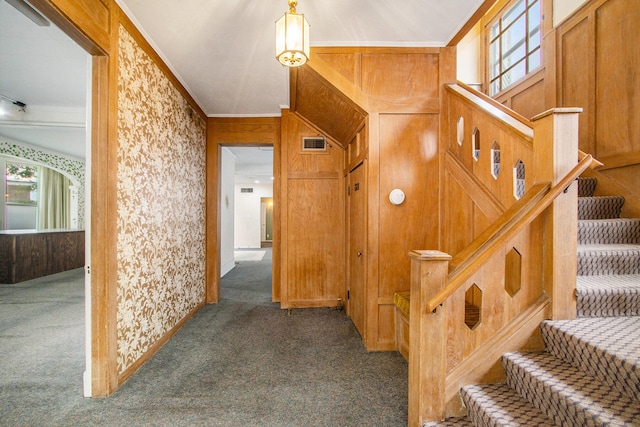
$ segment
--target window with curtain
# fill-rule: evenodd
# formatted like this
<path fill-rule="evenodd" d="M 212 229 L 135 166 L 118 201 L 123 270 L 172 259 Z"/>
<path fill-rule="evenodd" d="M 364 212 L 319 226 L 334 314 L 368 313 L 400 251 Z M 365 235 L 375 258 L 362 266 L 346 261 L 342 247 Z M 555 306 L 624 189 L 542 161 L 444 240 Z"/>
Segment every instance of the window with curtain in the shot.
<path fill-rule="evenodd" d="M 71 181 L 59 172 L 45 167 L 41 167 L 38 179 L 39 185 L 38 214 L 38 229 L 64 229 L 70 227 L 70 217 L 71 195 L 70 191 Z"/>
<path fill-rule="evenodd" d="M 541 6 L 542 0 L 514 0 L 507 5 L 499 15 L 494 18 L 488 26 L 488 57 L 489 95 L 493 96 L 500 92 L 541 66 Z"/>

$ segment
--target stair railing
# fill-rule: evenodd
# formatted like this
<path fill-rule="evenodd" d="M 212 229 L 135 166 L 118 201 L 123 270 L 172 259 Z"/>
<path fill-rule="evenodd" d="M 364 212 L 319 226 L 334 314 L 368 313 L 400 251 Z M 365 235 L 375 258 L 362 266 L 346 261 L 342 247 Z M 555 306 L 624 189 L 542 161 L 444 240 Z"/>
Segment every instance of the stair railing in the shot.
<path fill-rule="evenodd" d="M 437 420 L 459 413 L 461 406 L 458 395 L 461 386 L 471 383 L 500 381 L 503 375 L 499 366 L 499 358 L 504 352 L 527 348 L 542 348 L 537 325 L 546 318 L 575 318 L 575 290 L 577 214 L 577 191 L 573 181 L 594 162 L 590 155 L 582 155 L 578 164 L 577 134 L 579 109 L 554 109 L 533 118 L 529 129 L 519 117 L 501 112 L 504 107 L 491 102 L 459 85 L 447 87 L 443 113 L 449 116 L 449 146 L 445 154 L 445 183 L 441 200 L 445 212 L 464 213 L 457 205 L 473 205 L 474 213 L 462 219 L 465 224 L 476 220 L 476 212 L 490 205 L 502 211 L 463 248 L 452 255 L 442 251 L 418 250 L 411 252 L 409 376 L 409 426 L 419 425 L 428 420 Z M 458 115 L 485 135 L 508 135 L 500 143 L 505 159 L 525 159 L 533 183 L 509 206 L 504 176 L 501 180 L 491 178 L 481 167 L 487 159 L 469 158 L 477 152 L 455 138 Z M 447 201 L 448 180 L 456 180 L 456 200 Z"/>
<path fill-rule="evenodd" d="M 520 201 L 515 204 L 466 248 L 449 262 L 449 272 L 447 285 L 426 303 L 426 312 L 433 311 L 464 284 L 484 262 L 490 258 L 508 242 L 514 238 L 521 230 L 535 219 L 587 169 L 590 168 L 593 160 L 591 155 L 586 154 L 575 168 L 550 190 L 550 184 L 536 184 Z M 423 251 L 414 251 L 410 256 L 420 258 Z M 427 257 L 431 253 L 427 252 Z"/>

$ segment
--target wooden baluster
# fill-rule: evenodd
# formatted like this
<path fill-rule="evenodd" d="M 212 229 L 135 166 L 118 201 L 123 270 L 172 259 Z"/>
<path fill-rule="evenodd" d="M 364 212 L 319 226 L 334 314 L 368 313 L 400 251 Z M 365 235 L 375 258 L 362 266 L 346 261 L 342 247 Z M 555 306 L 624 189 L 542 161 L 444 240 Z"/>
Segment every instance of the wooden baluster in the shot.
<path fill-rule="evenodd" d="M 411 262 L 409 374 L 409 426 L 421 426 L 423 421 L 442 419 L 445 415 L 446 341 L 446 313 L 444 308 L 440 307 L 433 312 L 425 310 L 427 301 L 446 285 L 450 255 L 439 251 L 426 250 L 410 252 Z"/>

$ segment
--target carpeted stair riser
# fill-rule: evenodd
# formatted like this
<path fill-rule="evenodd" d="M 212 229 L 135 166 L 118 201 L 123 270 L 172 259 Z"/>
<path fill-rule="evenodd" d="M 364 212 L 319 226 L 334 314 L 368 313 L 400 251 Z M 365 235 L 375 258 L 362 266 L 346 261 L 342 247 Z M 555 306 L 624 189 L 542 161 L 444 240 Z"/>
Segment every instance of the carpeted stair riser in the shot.
<path fill-rule="evenodd" d="M 595 197 L 578 197 L 578 220 L 589 219 L 598 219 L 619 218 L 624 202 L 624 197 L 618 196 L 599 196 Z"/>
<path fill-rule="evenodd" d="M 597 178 L 593 177 L 579 177 L 577 181 L 578 185 L 578 197 L 588 197 L 593 196 L 597 183 Z"/>
<path fill-rule="evenodd" d="M 611 275 L 640 274 L 640 245 L 620 244 L 612 245 L 578 245 L 577 264 L 577 275 L 581 276 L 590 275 Z"/>
<path fill-rule="evenodd" d="M 563 360 L 583 372 L 634 398 L 640 395 L 640 341 L 637 334 L 640 329 L 640 317 L 620 317 L 616 318 L 589 318 L 566 321 L 546 321 L 541 324 L 541 331 L 546 347 L 546 351 Z"/>
<path fill-rule="evenodd" d="M 462 387 L 461 397 L 467 409 L 467 415 L 475 427 L 520 426 L 527 426 L 550 427 L 555 425 L 550 419 L 537 408 L 533 406 L 506 384 L 487 384 L 485 385 L 473 385 Z"/>
<path fill-rule="evenodd" d="M 577 318 L 594 317 L 640 316 L 640 275 L 605 275 L 603 276 L 578 276 L 576 289 L 577 297 Z"/>
<path fill-rule="evenodd" d="M 530 403 L 541 410 L 558 425 L 574 427 L 595 426 L 605 425 L 610 426 L 640 425 L 640 400 L 630 398 L 625 394 L 598 381 L 558 358 L 546 352 L 537 353 L 509 353 L 502 357 L 508 385 L 513 388 Z"/>
<path fill-rule="evenodd" d="M 582 220 L 578 222 L 578 244 L 613 244 L 617 243 L 634 244 L 640 243 L 640 219 L 636 218 L 632 219 L 626 218 L 613 218 L 615 219 Z"/>

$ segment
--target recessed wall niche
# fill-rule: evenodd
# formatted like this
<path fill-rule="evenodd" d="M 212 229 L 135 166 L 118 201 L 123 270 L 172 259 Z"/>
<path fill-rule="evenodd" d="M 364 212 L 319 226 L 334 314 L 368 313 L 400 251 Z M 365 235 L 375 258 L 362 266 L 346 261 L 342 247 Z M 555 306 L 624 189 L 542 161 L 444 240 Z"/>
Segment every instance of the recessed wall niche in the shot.
<path fill-rule="evenodd" d="M 478 128 L 477 127 L 473 129 L 472 138 L 472 154 L 473 158 L 477 161 L 479 159 L 480 153 L 480 132 Z"/>

